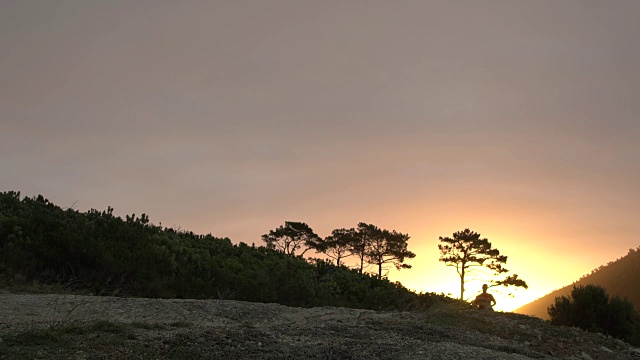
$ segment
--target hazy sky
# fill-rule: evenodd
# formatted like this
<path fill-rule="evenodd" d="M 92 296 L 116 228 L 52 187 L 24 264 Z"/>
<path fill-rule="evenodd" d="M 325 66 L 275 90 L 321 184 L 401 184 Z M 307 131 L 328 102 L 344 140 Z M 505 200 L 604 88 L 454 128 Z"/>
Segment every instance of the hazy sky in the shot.
<path fill-rule="evenodd" d="M 0 0 L 0 190 L 20 190 L 24 196 L 42 194 L 57 204 L 84 210 L 114 206 L 118 215 L 147 212 L 153 222 L 261 245 L 260 236 L 288 220 L 306 222 L 323 237 L 335 228 L 356 226 L 359 220 L 412 235 L 408 248 L 417 253 L 412 269 L 389 274 L 412 289 L 458 294 L 459 280 L 454 270 L 438 262 L 438 238 L 469 227 L 487 237 L 509 257 L 508 266 L 532 286 L 512 300 L 498 299 L 506 309 L 539 297 L 640 245 L 640 1 L 376 1 L 230 0 L 226 1 Z"/>

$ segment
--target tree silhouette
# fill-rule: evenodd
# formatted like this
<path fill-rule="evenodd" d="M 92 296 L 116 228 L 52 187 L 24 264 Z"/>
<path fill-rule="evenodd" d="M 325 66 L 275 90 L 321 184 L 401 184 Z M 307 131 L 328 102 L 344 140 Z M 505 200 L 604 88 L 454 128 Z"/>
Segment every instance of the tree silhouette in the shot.
<path fill-rule="evenodd" d="M 492 271 L 494 275 L 504 274 L 509 271 L 502 266 L 507 263 L 507 256 L 500 255 L 500 251 L 492 246 L 488 239 L 482 238 L 480 234 L 467 229 L 454 233 L 452 238 L 448 237 L 438 237 L 441 243 L 438 246 L 441 255 L 439 260 L 443 262 L 448 266 L 454 266 L 460 278 L 460 300 L 464 300 L 464 291 L 465 277 L 469 272 L 471 268 L 478 267 L 483 267 Z M 528 288 L 527 284 L 515 274 L 502 280 L 495 281 L 491 281 L 492 286 L 514 286 Z"/>
<path fill-rule="evenodd" d="M 265 241 L 267 248 L 276 250 L 288 255 L 296 256 L 295 252 L 304 246 L 306 247 L 299 256 L 303 256 L 310 248 L 317 248 L 320 238 L 306 223 L 285 221 L 285 225 L 271 231 L 267 234 L 262 235 L 262 240 Z"/>
<path fill-rule="evenodd" d="M 398 270 L 404 268 L 411 268 L 411 265 L 403 263 L 406 258 L 413 258 L 417 255 L 407 249 L 409 237 L 408 234 L 399 233 L 395 231 L 384 230 L 370 224 L 360 223 L 358 226 L 361 232 L 365 234 L 365 238 L 369 240 L 365 253 L 366 259 L 369 264 L 377 266 L 378 270 L 378 279 L 382 278 L 383 265 L 389 263 L 393 264 Z"/>
<path fill-rule="evenodd" d="M 372 234 L 366 230 L 367 224 L 361 222 L 358 224 L 358 228 L 356 232 L 354 232 L 354 237 L 349 244 L 349 249 L 350 253 L 358 258 L 359 262 L 359 273 L 363 274 L 365 259 L 367 254 L 367 250 L 372 239 Z"/>
<path fill-rule="evenodd" d="M 342 259 L 351 255 L 350 247 L 357 237 L 356 230 L 352 228 L 348 229 L 341 228 L 333 230 L 331 235 L 323 239 L 319 239 L 315 250 L 325 254 L 332 259 L 336 260 L 336 266 L 340 266 Z"/>

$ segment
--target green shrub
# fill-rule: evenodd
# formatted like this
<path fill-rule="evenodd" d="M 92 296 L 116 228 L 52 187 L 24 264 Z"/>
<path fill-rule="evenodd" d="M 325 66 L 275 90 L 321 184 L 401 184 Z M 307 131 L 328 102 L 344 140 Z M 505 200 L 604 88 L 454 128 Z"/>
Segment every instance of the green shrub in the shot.
<path fill-rule="evenodd" d="M 113 207 L 103 211 L 93 209 L 83 213 L 70 209 L 62 209 L 41 196 L 21 198 L 18 192 L 0 192 L 0 282 L 43 283 L 76 291 L 88 292 L 99 295 L 135 296 L 156 298 L 231 299 L 258 302 L 276 302 L 284 305 L 305 307 L 318 306 L 340 306 L 378 310 L 407 309 L 431 306 L 433 298 L 448 301 L 443 296 L 416 294 L 396 283 L 318 259 L 306 259 L 285 254 L 263 247 L 249 246 L 243 243 L 235 245 L 228 239 L 156 226 L 150 223 L 147 215 L 128 215 L 123 219 L 113 215 Z"/>
<path fill-rule="evenodd" d="M 611 298 L 603 287 L 596 285 L 573 287 L 570 298 L 564 296 L 556 298 L 554 304 L 549 306 L 548 311 L 551 325 L 575 326 L 591 332 L 604 333 L 623 340 L 635 345 L 640 345 L 640 323 L 638 315 L 629 301 L 618 296 Z"/>

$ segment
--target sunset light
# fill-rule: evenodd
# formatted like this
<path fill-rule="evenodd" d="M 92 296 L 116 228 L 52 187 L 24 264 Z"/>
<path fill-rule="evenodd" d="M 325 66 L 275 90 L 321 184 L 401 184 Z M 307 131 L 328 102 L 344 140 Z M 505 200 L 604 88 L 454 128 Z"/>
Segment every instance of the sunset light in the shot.
<path fill-rule="evenodd" d="M 322 239 L 336 229 L 357 227 L 360 222 L 409 235 L 408 248 L 416 256 L 405 260 L 412 268 L 397 270 L 387 263 L 382 276 L 416 291 L 460 297 L 460 279 L 454 268 L 439 261 L 438 239 L 468 228 L 479 233 L 509 258 L 504 267 L 527 283 L 529 289 L 493 287 L 497 311 L 512 311 L 572 282 L 640 245 L 640 69 L 640 1 L 403 1 L 181 1 L 0 1 L 0 191 L 20 191 L 23 197 L 41 194 L 64 209 L 83 211 L 113 207 L 116 216 L 145 213 L 153 225 L 229 239 L 232 244 L 266 245 L 261 236 L 289 221 L 304 222 Z M 478 272 L 465 286 L 465 300 L 471 300 L 496 276 Z M 353 255 L 344 262 L 356 268 Z M 374 265 L 364 270 L 376 275 Z M 310 251 L 304 256 L 324 256 Z"/>

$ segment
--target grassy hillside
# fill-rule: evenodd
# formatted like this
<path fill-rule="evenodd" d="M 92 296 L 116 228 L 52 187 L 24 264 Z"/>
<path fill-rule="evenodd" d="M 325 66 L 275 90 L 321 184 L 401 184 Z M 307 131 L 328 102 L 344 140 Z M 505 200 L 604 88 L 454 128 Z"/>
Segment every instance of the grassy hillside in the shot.
<path fill-rule="evenodd" d="M 112 207 L 103 212 L 93 209 L 86 212 L 60 208 L 42 196 L 21 198 L 19 192 L 0 192 L 0 286 L 8 287 L 27 284 L 46 284 L 72 291 L 102 295 L 134 297 L 200 299 L 230 299 L 305 307 L 322 306 L 338 306 L 378 310 L 428 307 L 434 301 L 455 301 L 435 294 L 417 294 L 396 283 L 317 259 L 305 259 L 262 247 L 233 243 L 228 239 L 157 226 L 151 223 L 147 215 L 127 215 L 124 219 L 114 215 Z"/>
<path fill-rule="evenodd" d="M 548 320 L 547 307 L 553 303 L 556 297 L 565 296 L 569 296 L 574 285 L 585 285 L 592 284 L 599 285 L 605 288 L 609 294 L 613 296 L 618 295 L 622 297 L 627 297 L 629 301 L 633 304 L 635 309 L 640 309 L 640 247 L 636 249 L 630 249 L 626 256 L 595 269 L 589 274 L 584 276 L 575 283 L 553 292 L 535 301 L 515 310 L 515 312 L 528 315 L 536 316 Z"/>

